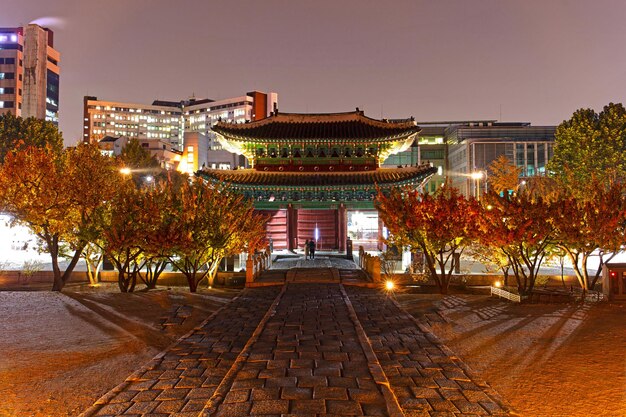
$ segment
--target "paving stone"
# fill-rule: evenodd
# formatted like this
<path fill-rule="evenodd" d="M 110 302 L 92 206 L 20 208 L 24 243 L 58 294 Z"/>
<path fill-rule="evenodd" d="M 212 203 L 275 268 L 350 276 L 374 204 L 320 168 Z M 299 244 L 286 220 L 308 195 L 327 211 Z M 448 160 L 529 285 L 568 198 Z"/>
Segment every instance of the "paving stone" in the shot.
<path fill-rule="evenodd" d="M 458 409 L 462 412 L 467 414 L 472 413 L 476 415 L 484 415 L 488 414 L 486 410 L 482 408 L 480 404 L 472 403 L 464 399 L 456 399 L 452 401 Z"/>
<path fill-rule="evenodd" d="M 151 387 L 155 385 L 156 381 L 154 380 L 144 380 L 142 381 L 134 381 L 130 383 L 127 389 L 129 390 L 142 391 L 150 389 Z"/>
<path fill-rule="evenodd" d="M 331 414 L 336 414 L 344 416 L 351 415 L 362 415 L 362 411 L 359 402 L 355 401 L 345 400 L 328 400 L 326 403 L 327 412 Z"/>
<path fill-rule="evenodd" d="M 134 397 L 140 393 L 145 392 L 152 392 L 150 391 L 142 391 L 126 390 L 128 391 L 123 391 L 117 394 L 110 402 L 111 404 L 116 403 L 127 402 L 134 398 Z M 157 395 L 161 391 L 156 391 Z"/>
<path fill-rule="evenodd" d="M 147 391 L 142 391 L 137 393 L 132 399 L 133 402 L 142 402 L 153 401 L 161 392 L 161 390 L 149 390 Z"/>
<path fill-rule="evenodd" d="M 309 387 L 324 386 L 328 386 L 328 379 L 324 376 L 305 376 L 297 378 L 297 387 Z"/>
<path fill-rule="evenodd" d="M 267 387 L 265 388 L 252 388 L 251 401 L 266 400 L 276 400 L 280 399 L 280 387 Z"/>
<path fill-rule="evenodd" d="M 249 400 L 250 392 L 252 391 L 245 389 L 240 389 L 238 390 L 232 390 L 228 392 L 224 400 L 224 403 L 230 403 L 245 402 Z"/>
<path fill-rule="evenodd" d="M 185 400 L 173 400 L 171 401 L 161 401 L 155 409 L 154 412 L 157 413 L 171 414 L 182 410 L 186 402 Z"/>
<path fill-rule="evenodd" d="M 249 415 L 250 410 L 252 405 L 250 402 L 246 402 L 242 403 L 221 404 L 218 410 L 215 414 L 216 417 L 240 417 Z"/>
<path fill-rule="evenodd" d="M 208 400 L 213 394 L 215 390 L 215 388 L 201 387 L 203 388 L 197 388 L 191 389 L 187 396 L 187 398 L 194 399 L 200 399 L 204 398 Z"/>
<path fill-rule="evenodd" d="M 98 412 L 96 415 L 100 416 L 109 415 L 118 415 L 122 413 L 134 403 L 128 402 L 124 402 L 122 403 L 116 403 L 104 405 Z"/>
<path fill-rule="evenodd" d="M 308 399 L 315 398 L 312 388 L 288 387 L 284 387 L 281 392 L 281 398 L 287 400 L 291 400 Z"/>
<path fill-rule="evenodd" d="M 315 387 L 313 391 L 313 399 L 329 399 L 344 400 L 348 400 L 348 389 L 341 387 Z"/>
<path fill-rule="evenodd" d="M 321 414 L 326 413 L 326 407 L 325 400 L 319 399 L 312 399 L 310 400 L 300 400 L 292 402 L 291 407 L 291 413 L 294 414 L 306 413 L 311 414 Z"/>
<path fill-rule="evenodd" d="M 343 377 L 333 376 L 329 376 L 328 379 L 328 385 L 330 386 L 334 386 L 348 388 L 355 388 L 358 386 L 357 379 L 355 378 Z"/>
<path fill-rule="evenodd" d="M 260 401 L 254 401 L 252 404 L 251 415 L 261 415 L 276 414 L 278 415 L 290 412 L 289 411 L 289 400 L 262 400 Z"/>
<path fill-rule="evenodd" d="M 187 401 L 187 402 L 184 406 L 181 411 L 184 412 L 196 412 L 197 416 L 198 412 L 202 411 L 207 401 L 202 399 L 201 400 L 195 399 L 191 399 Z"/>

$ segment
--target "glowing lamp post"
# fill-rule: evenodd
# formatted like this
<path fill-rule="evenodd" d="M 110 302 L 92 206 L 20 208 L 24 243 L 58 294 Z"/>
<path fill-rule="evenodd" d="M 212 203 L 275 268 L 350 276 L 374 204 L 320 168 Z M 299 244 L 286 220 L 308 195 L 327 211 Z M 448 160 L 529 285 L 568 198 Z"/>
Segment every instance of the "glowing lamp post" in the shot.
<path fill-rule="evenodd" d="M 470 177 L 474 180 L 475 180 L 476 198 L 480 201 L 480 182 L 483 178 L 485 174 L 481 171 L 477 171 L 479 172 L 475 172 L 471 173 Z"/>

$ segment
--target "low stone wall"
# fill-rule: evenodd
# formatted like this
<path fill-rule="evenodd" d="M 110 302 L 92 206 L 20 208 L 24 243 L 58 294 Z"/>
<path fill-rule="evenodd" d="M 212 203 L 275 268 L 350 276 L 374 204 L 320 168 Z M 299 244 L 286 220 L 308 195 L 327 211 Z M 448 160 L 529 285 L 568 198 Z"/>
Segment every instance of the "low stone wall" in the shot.
<path fill-rule="evenodd" d="M 52 286 L 53 280 L 53 271 L 40 271 L 27 276 L 21 271 L 0 271 L 0 285 L 15 286 L 48 283 Z M 215 282 L 216 285 L 232 287 L 242 287 L 245 283 L 245 273 L 225 272 L 218 272 Z M 180 286 L 187 287 L 188 283 L 185 275 L 180 272 L 164 272 L 159 276 L 158 285 L 163 286 Z M 100 271 L 100 281 L 106 283 L 116 283 L 118 279 L 118 271 Z M 71 274 L 69 282 L 76 283 L 89 283 L 86 271 L 76 271 Z M 141 289 L 144 284 L 138 277 L 137 289 Z M 205 281 L 200 285 L 207 285 Z"/>

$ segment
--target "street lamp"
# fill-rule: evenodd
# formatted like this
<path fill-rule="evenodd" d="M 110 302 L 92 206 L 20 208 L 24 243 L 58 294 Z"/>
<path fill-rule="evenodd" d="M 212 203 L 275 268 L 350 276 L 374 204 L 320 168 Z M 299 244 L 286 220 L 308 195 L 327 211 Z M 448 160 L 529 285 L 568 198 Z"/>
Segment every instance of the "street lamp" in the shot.
<path fill-rule="evenodd" d="M 475 180 L 475 187 L 477 200 L 480 201 L 480 182 L 483 178 L 484 176 L 484 172 L 480 171 L 475 172 L 471 173 L 470 177 L 474 180 Z"/>
<path fill-rule="evenodd" d="M 127 167 L 124 167 L 120 169 L 119 172 L 124 175 L 130 175 L 131 173 L 131 169 Z"/>

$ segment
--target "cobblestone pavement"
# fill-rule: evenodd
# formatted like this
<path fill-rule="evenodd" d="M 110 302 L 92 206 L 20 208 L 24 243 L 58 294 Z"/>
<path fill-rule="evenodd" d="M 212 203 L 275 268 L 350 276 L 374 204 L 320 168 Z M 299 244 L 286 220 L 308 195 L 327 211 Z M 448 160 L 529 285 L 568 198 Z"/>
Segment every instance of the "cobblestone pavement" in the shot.
<path fill-rule="evenodd" d="M 425 328 L 379 291 L 332 284 L 291 284 L 246 290 L 206 322 L 98 401 L 82 416 L 206 417 L 211 416 L 228 417 L 253 415 L 294 417 L 325 416 L 440 416 L 509 415 L 505 405 L 488 385 L 471 375 L 463 364 Z"/>
<path fill-rule="evenodd" d="M 486 383 L 471 375 L 465 364 L 461 361 L 431 333 L 395 303 L 392 298 L 384 298 L 379 291 L 360 288 L 346 288 L 358 317 L 361 322 L 379 361 L 406 416 L 443 416 L 508 415 L 508 410 L 498 395 Z"/>
<path fill-rule="evenodd" d="M 270 287 L 251 290 L 244 290 L 242 294 L 213 315 L 209 320 L 162 354 L 153 359 L 149 364 L 136 372 L 94 404 L 83 416 L 135 416 L 139 415 L 155 417 L 176 416 L 184 417 L 197 416 L 231 367 L 280 291 L 280 287 Z"/>
<path fill-rule="evenodd" d="M 369 370 L 368 362 L 339 285 L 290 284 L 273 317 L 269 320 L 241 370 L 236 376 L 224 401 L 217 410 L 216 416 L 273 415 L 291 414 L 296 415 L 388 415 L 385 399 Z"/>

